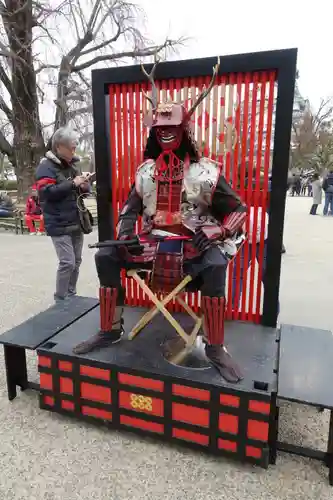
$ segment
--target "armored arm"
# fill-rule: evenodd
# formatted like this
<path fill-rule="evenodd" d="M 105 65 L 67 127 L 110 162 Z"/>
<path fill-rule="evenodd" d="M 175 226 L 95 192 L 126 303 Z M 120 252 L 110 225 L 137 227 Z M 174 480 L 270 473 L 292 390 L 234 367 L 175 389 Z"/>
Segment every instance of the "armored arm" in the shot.
<path fill-rule="evenodd" d="M 242 202 L 240 198 L 227 182 L 225 178 L 221 175 L 218 180 L 212 199 L 211 211 L 213 216 L 218 220 L 221 221 L 221 227 L 224 231 L 224 237 L 230 237 L 234 235 L 242 228 L 247 216 L 247 207 Z"/>
<path fill-rule="evenodd" d="M 118 239 L 127 236 L 132 237 L 135 233 L 135 226 L 139 215 L 142 215 L 143 209 L 143 205 L 142 200 L 137 191 L 133 185 L 127 200 L 124 205 L 119 216 L 117 227 L 117 235 Z"/>
<path fill-rule="evenodd" d="M 194 240 L 194 242 L 199 251 L 205 251 L 214 241 L 222 241 L 235 235 L 240 231 L 246 219 L 247 213 L 247 208 L 226 181 L 224 177 L 220 174 L 213 193 L 210 208 L 211 215 L 220 223 L 215 225 L 204 225 L 197 229 Z"/>

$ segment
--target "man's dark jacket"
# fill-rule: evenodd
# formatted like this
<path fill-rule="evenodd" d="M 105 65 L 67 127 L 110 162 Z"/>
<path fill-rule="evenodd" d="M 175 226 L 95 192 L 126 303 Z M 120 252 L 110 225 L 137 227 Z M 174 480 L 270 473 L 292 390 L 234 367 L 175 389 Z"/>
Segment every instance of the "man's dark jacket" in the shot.
<path fill-rule="evenodd" d="M 329 173 L 325 179 L 324 178 L 323 186 L 323 190 L 326 192 L 333 193 L 333 173 Z"/>
<path fill-rule="evenodd" d="M 80 222 L 77 204 L 78 189 L 73 185 L 73 180 L 77 175 L 81 175 L 81 171 L 76 165 L 79 160 L 75 157 L 70 164 L 60 159 L 53 153 L 50 150 L 41 161 L 36 172 L 36 182 L 44 218 L 46 232 L 50 236 L 59 236 L 76 232 L 80 230 Z"/>

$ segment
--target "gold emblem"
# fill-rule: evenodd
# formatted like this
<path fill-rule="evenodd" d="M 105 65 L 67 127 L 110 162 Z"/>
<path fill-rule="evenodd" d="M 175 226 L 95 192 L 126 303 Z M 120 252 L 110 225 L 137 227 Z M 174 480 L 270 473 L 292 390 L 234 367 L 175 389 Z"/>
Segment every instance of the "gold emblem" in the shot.
<path fill-rule="evenodd" d="M 130 396 L 130 403 L 132 408 L 137 410 L 153 412 L 153 402 L 151 397 L 147 397 L 142 395 L 132 393 Z"/>

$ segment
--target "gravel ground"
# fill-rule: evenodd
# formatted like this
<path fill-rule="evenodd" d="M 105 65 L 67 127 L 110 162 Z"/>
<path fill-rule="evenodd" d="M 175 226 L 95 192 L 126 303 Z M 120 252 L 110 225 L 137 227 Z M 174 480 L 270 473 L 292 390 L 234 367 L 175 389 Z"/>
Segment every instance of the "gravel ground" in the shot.
<path fill-rule="evenodd" d="M 124 433 L 110 432 L 52 414 L 38 409 L 37 395 L 28 391 L 11 403 L 7 402 L 3 359 L 1 355 L 0 386 L 0 499 L 72 500 L 76 499 L 115 500 L 163 499 L 177 500 L 242 499 L 247 500 L 332 499 L 332 490 L 327 483 L 327 469 L 319 463 L 279 453 L 276 466 L 271 466 L 268 471 L 215 458 L 181 448 L 173 447 Z M 281 321 L 333 329 L 333 319 L 331 302 L 333 267 L 331 263 L 333 247 L 333 218 L 309 217 L 308 212 L 311 201 L 306 198 L 289 198 L 285 234 L 286 253 L 283 258 L 281 301 Z M 51 305 L 56 261 L 50 241 L 45 237 L 36 238 L 0 233 L 0 278 L 1 300 L 0 332 L 4 331 Z M 315 410 L 295 405 L 285 405 L 281 412 L 281 438 L 287 438 L 298 444 L 315 444 L 324 449 L 328 417 L 327 413 L 319 414 Z M 91 250 L 85 248 L 79 291 L 86 295 L 96 294 L 97 284 Z M 32 355 L 29 359 L 30 379 L 37 378 L 35 360 Z M 96 236 L 91 234 L 86 240 L 93 241 Z"/>

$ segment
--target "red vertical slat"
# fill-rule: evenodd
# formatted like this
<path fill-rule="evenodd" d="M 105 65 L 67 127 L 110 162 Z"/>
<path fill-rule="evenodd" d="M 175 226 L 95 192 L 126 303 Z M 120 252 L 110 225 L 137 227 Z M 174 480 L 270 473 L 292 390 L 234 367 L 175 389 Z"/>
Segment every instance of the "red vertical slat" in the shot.
<path fill-rule="evenodd" d="M 116 134 L 115 121 L 115 108 L 114 103 L 115 93 L 115 89 L 113 85 L 109 85 L 109 107 L 110 129 L 110 151 L 111 163 L 112 167 L 111 170 L 112 192 L 112 206 L 113 222 L 114 229 L 115 231 L 118 219 L 118 202 L 117 204 L 118 196 L 117 167 L 117 160 L 115 138 Z"/>
<path fill-rule="evenodd" d="M 210 117 L 211 109 L 211 103 L 213 88 L 212 91 L 209 95 L 204 101 L 203 103 L 202 126 L 204 141 L 205 144 L 203 150 L 203 155 L 206 157 L 211 157 L 210 138 L 210 133 L 211 115 Z M 205 86 L 207 89 L 211 81 L 211 76 L 207 76 L 205 79 Z"/>
<path fill-rule="evenodd" d="M 224 130 L 221 126 L 221 115 L 220 117 L 219 115 L 218 120 L 220 128 L 220 129 L 218 133 L 219 139 L 218 160 L 218 162 L 222 164 L 223 166 L 223 174 L 225 177 L 225 171 L 224 150 Z M 224 85 L 225 86 L 226 86 L 227 80 L 225 75 L 221 75 L 218 79 L 218 83 L 221 88 L 222 89 Z M 220 98 L 220 116 L 222 112 L 221 108 L 225 109 L 224 108 L 225 104 L 225 98 L 221 98 L 223 97 L 219 94 Z"/>
<path fill-rule="evenodd" d="M 141 137 L 142 133 L 141 129 L 142 125 L 141 104 L 140 101 L 141 95 L 140 88 L 139 84 L 135 84 L 135 171 L 141 163 L 142 159 L 142 154 Z M 143 305 L 143 299 L 139 295 L 139 288 L 135 281 L 132 284 L 133 301 L 133 305 L 139 306 Z"/>
<path fill-rule="evenodd" d="M 143 119 L 150 110 L 151 105 L 143 93 L 149 95 L 148 91 L 149 91 L 151 86 L 147 81 L 141 84 L 140 92 L 138 96 L 140 108 L 140 120 L 139 124 L 141 133 L 140 134 L 141 141 L 140 142 L 140 156 L 139 160 L 137 164 L 137 169 L 143 161 L 143 153 L 145 149 L 148 137 L 148 131 L 147 127 L 143 124 Z M 149 306 L 150 302 L 148 298 L 144 293 L 142 289 L 134 281 L 132 286 L 136 288 L 136 293 L 139 306 Z M 139 225 L 141 232 L 142 226 L 142 219 Z"/>
<path fill-rule="evenodd" d="M 117 136 L 117 172 L 118 176 L 119 196 L 118 194 L 119 209 L 121 210 L 125 198 L 124 194 L 123 183 L 123 153 L 122 130 L 123 126 L 122 119 L 122 109 L 121 98 L 120 85 L 116 85 L 116 126 L 117 132 L 116 130 Z"/>
<path fill-rule="evenodd" d="M 265 142 L 264 165 L 264 178 L 262 194 L 262 203 L 261 232 L 260 237 L 258 265 L 259 266 L 258 273 L 258 283 L 262 283 L 265 238 L 265 234 L 266 224 L 265 225 L 268 190 L 268 180 L 270 165 L 271 138 L 272 136 L 272 125 L 274 102 L 275 72 L 271 72 L 262 77 L 269 84 L 265 86 L 268 90 L 268 101 L 266 111 L 266 135 Z M 260 286 L 256 311 L 256 318 L 260 319 L 260 308 L 261 288 Z"/>
<path fill-rule="evenodd" d="M 225 175 L 227 182 L 230 182 L 231 176 L 231 152 L 228 150 L 229 146 L 228 141 L 226 142 L 225 159 Z M 232 116 L 229 116 L 229 102 L 231 94 L 231 87 L 229 87 L 235 83 L 235 76 L 234 74 L 230 74 L 228 78 L 228 103 L 226 103 L 227 107 L 226 108 L 226 125 L 228 128 L 228 126 L 230 119 L 232 124 Z M 226 130 L 226 135 L 228 138 L 228 129 L 227 127 Z M 229 306 L 228 309 L 229 311 Z"/>
<path fill-rule="evenodd" d="M 130 178 L 129 171 L 130 167 L 129 148 L 129 131 L 128 114 L 129 112 L 127 98 L 127 85 L 121 85 L 122 115 L 122 128 L 122 154 L 121 173 L 123 188 L 123 204 L 128 197 L 130 184 Z M 131 296 L 131 280 L 126 279 L 125 273 L 123 271 L 122 276 L 123 287 L 124 285 L 126 289 L 126 296 L 129 297 Z M 128 303 L 130 304 L 130 300 Z"/>
<path fill-rule="evenodd" d="M 258 209 L 260 205 L 261 185 L 260 186 L 261 174 L 262 147 L 263 141 L 264 120 L 265 112 L 265 94 L 266 88 L 265 75 L 260 74 L 260 96 L 258 134 L 257 148 L 256 169 L 255 189 L 254 198 L 254 205 L 255 209 L 253 225 L 253 231 L 257 236 L 258 220 Z M 258 279 L 258 272 L 257 275 L 257 287 L 253 289 L 256 294 L 256 304 L 254 318 L 255 323 L 259 323 L 260 298 L 261 294 L 261 283 Z M 254 286 L 255 268 L 257 249 L 257 241 L 253 242 L 252 255 L 251 278 L 251 283 L 253 275 L 253 284 Z M 259 268 L 262 266 L 262 262 L 258 261 L 257 264 Z"/>
<path fill-rule="evenodd" d="M 231 107 L 230 101 L 233 94 L 232 87 L 235 82 L 235 75 L 230 73 L 228 81 L 228 96 L 226 126 L 226 135 L 227 139 L 226 144 L 225 160 L 226 164 L 225 176 L 228 183 L 232 181 L 233 175 L 232 177 L 231 167 L 232 151 L 229 150 L 232 144 L 232 137 L 233 115 L 232 111 L 233 107 L 233 102 Z M 234 269 L 234 260 L 229 263 L 228 270 L 228 287 L 227 298 L 228 296 L 226 311 L 226 318 L 231 320 L 233 307 L 232 300 L 233 277 Z M 228 139 L 229 134 L 229 127 L 231 127 L 231 138 L 230 143 Z M 237 187 L 232 183 L 233 190 Z"/>
<path fill-rule="evenodd" d="M 174 92 L 173 99 L 177 101 L 182 102 L 181 97 L 181 93 L 182 83 L 180 79 L 176 79 L 175 81 L 174 79 L 174 87 L 177 93 L 177 98 L 175 94 Z M 173 310 L 177 312 L 182 312 L 182 308 L 179 303 L 175 300 L 172 301 Z M 179 99 L 178 97 L 179 95 Z"/>
<path fill-rule="evenodd" d="M 136 152 L 135 143 L 135 119 L 134 96 L 134 90 L 133 85 L 128 85 L 128 112 L 127 116 L 129 120 L 128 126 L 129 128 L 129 148 L 130 154 L 129 175 L 131 186 L 135 180 L 136 163 L 135 150 Z M 133 297 L 133 280 L 128 279 L 126 280 L 127 292 L 127 300 L 129 305 L 132 305 Z"/>
<path fill-rule="evenodd" d="M 117 209 L 116 213 L 117 219 L 123 206 L 125 199 L 125 195 L 123 187 L 123 130 L 125 123 L 123 123 L 121 96 L 121 89 L 120 85 L 115 85 L 115 132 L 114 141 L 116 145 L 116 161 L 117 183 Z M 127 288 L 127 281 L 126 276 L 124 271 L 122 271 L 121 276 L 122 286 L 124 286 L 126 290 L 126 298 L 128 293 Z"/>
<path fill-rule="evenodd" d="M 248 153 L 249 131 L 249 112 L 250 90 L 251 74 L 246 72 L 245 77 L 244 102 L 243 111 L 242 149 L 242 161 L 240 178 L 242 199 L 245 200 L 248 206 L 248 187 L 245 191 L 246 161 Z M 249 244 L 247 240 L 243 247 L 242 253 L 243 261 L 243 270 L 242 268 L 243 281 L 241 293 L 241 304 L 240 319 L 244 322 L 247 318 L 246 308 L 247 302 L 247 289 L 248 291 L 247 282 L 247 265 L 249 250 Z M 248 234 L 249 228 L 249 218 L 247 218 L 246 225 L 246 231 Z"/>
<path fill-rule="evenodd" d="M 131 182 L 130 175 L 130 169 L 129 146 L 129 129 L 128 116 L 129 112 L 128 105 L 128 90 L 127 85 L 122 85 L 121 92 L 122 90 L 123 110 L 123 155 L 124 159 L 123 166 L 123 173 L 124 191 L 125 199 L 127 199 Z"/>
<path fill-rule="evenodd" d="M 240 129 L 241 107 L 240 107 L 242 83 L 243 79 L 243 76 L 240 72 L 237 76 L 237 104 L 235 122 L 235 127 L 237 135 L 237 140 L 234 152 L 233 159 L 233 185 L 235 189 L 238 186 L 240 181 L 240 173 L 238 167 L 239 163 L 240 151 L 240 139 L 241 141 Z M 233 275 L 231 280 L 232 286 L 236 285 L 235 288 L 235 303 L 232 304 L 233 314 L 233 319 L 239 319 L 240 286 L 240 274 L 241 270 L 240 265 L 240 255 L 239 253 L 234 262 Z M 235 283 L 234 280 L 234 274 L 235 276 Z"/>
<path fill-rule="evenodd" d="M 197 139 L 197 143 L 199 151 L 200 156 L 202 152 L 202 133 L 201 129 L 198 124 L 199 113 L 199 109 L 198 107 L 193 118 L 194 122 L 193 123 L 193 127 L 194 135 Z M 191 106 L 193 106 L 197 99 L 197 95 L 202 91 L 203 79 L 199 77 L 200 78 L 191 78 L 190 82 L 191 88 L 194 88 L 195 92 L 191 97 Z M 200 304 L 198 292 L 191 292 L 187 294 L 187 298 L 188 302 L 194 311 L 195 312 L 199 312 L 199 308 Z"/>
<path fill-rule="evenodd" d="M 252 200 L 253 198 L 252 186 L 253 182 L 253 167 L 256 132 L 257 99 L 258 85 L 258 73 L 255 73 L 253 79 L 252 101 L 251 112 L 251 121 L 250 144 L 250 153 L 248 175 L 248 205 L 251 206 L 253 202 Z M 254 276 L 252 273 L 253 266 L 256 260 L 252 260 L 255 256 L 255 252 L 253 255 L 253 244 L 255 244 L 256 236 L 252 230 L 252 237 L 251 244 L 252 248 L 251 257 L 252 262 L 251 267 L 250 283 L 249 294 L 249 320 L 253 322 L 253 312 Z"/>

